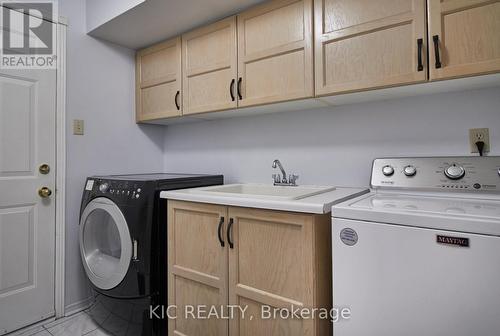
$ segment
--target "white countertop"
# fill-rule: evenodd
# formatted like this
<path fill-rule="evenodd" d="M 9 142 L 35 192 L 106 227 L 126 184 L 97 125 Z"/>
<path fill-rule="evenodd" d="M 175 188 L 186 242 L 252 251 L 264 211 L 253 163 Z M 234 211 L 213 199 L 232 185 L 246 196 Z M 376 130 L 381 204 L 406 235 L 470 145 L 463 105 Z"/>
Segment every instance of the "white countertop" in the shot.
<path fill-rule="evenodd" d="M 333 205 L 366 193 L 370 190 L 359 188 L 337 188 L 331 191 L 296 200 L 288 200 L 265 198 L 249 195 L 244 197 L 236 196 L 219 195 L 216 193 L 209 193 L 201 191 L 205 188 L 191 188 L 186 189 L 167 191 L 162 191 L 159 196 L 165 199 L 225 205 L 232 206 L 255 208 L 296 212 L 322 214 L 330 212 Z"/>

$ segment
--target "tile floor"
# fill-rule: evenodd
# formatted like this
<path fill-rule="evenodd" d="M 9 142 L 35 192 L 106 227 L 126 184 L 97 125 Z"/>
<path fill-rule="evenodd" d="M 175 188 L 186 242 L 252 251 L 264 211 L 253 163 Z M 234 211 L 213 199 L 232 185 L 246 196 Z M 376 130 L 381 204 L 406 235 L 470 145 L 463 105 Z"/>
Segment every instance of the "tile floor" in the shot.
<path fill-rule="evenodd" d="M 112 336 L 116 335 L 123 336 L 136 336 L 141 334 L 142 328 L 142 321 L 146 306 L 149 310 L 149 299 L 127 301 L 119 300 L 121 301 L 112 300 L 102 295 L 95 295 L 93 304 L 88 309 L 73 315 L 60 319 L 42 324 L 9 334 L 9 336 Z"/>
<path fill-rule="evenodd" d="M 93 319 L 89 315 L 90 310 L 86 310 L 79 313 L 54 321 L 48 323 L 37 327 L 28 328 L 24 331 L 14 333 L 15 336 L 84 336 L 112 336 L 112 335 L 100 329 Z"/>

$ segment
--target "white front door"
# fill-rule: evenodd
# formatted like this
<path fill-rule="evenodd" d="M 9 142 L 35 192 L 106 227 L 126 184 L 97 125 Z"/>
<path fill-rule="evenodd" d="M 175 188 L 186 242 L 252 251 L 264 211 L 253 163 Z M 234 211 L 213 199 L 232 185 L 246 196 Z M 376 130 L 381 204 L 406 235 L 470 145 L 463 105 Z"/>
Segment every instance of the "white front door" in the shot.
<path fill-rule="evenodd" d="M 0 69 L 0 335 L 54 315 L 55 211 L 55 160 L 56 140 L 55 136 L 56 112 L 56 70 L 4 70 Z M 52 195 L 39 195 L 39 189 L 45 187 L 51 190 Z M 39 170 L 42 164 L 48 165 L 51 169 L 46 175 Z"/>

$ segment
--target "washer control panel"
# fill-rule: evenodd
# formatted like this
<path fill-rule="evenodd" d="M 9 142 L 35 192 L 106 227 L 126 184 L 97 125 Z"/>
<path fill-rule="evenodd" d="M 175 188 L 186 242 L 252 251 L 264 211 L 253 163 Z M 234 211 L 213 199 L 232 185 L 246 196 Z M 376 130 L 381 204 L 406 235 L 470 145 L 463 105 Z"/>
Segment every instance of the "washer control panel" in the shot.
<path fill-rule="evenodd" d="M 445 190 L 475 192 L 500 192 L 500 156 L 492 156 L 490 157 L 432 157 L 410 158 L 382 158 L 374 160 L 372 170 L 371 184 L 372 188 L 405 189 Z"/>
<path fill-rule="evenodd" d="M 87 182 L 87 188 L 89 185 L 92 190 L 99 194 L 117 197 L 121 199 L 126 199 L 125 198 L 134 200 L 142 198 L 142 192 L 144 188 L 143 183 L 134 181 L 134 182 L 129 181 L 113 180 L 102 180 L 97 178 L 95 179 L 89 179 Z M 89 181 L 94 181 L 90 183 Z"/>

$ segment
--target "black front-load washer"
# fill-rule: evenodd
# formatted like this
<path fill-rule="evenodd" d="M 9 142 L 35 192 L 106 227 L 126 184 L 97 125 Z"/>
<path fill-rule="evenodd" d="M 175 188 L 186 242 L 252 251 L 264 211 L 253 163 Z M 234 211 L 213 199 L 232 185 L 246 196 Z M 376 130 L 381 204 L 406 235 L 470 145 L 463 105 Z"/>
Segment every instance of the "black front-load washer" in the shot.
<path fill-rule="evenodd" d="M 167 215 L 166 200 L 159 198 L 160 191 L 223 184 L 223 175 L 153 174 L 133 175 L 96 176 L 87 178 L 82 199 L 80 215 L 80 251 L 84 269 L 95 293 L 95 301 L 89 312 L 100 327 L 115 335 L 146 336 L 163 336 L 167 334 L 167 320 L 156 319 L 149 308 L 167 304 Z"/>

